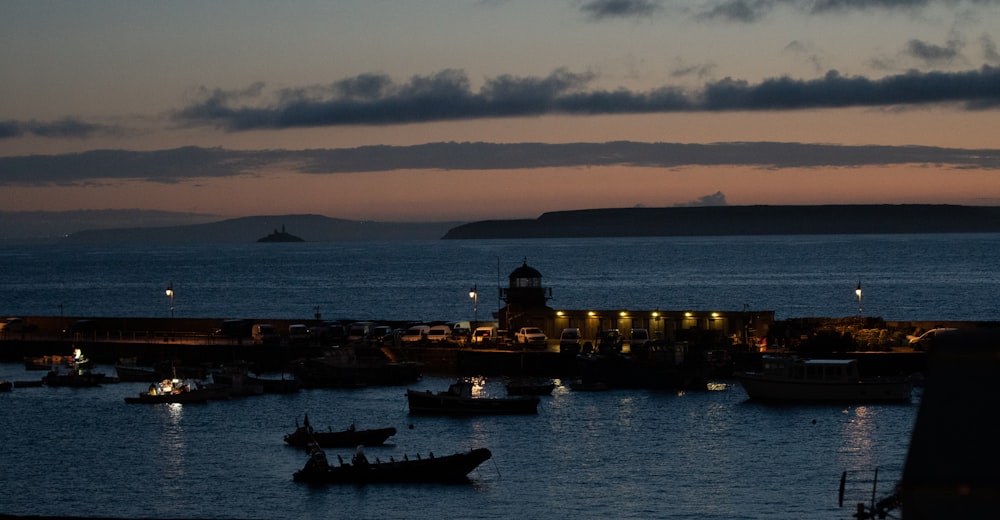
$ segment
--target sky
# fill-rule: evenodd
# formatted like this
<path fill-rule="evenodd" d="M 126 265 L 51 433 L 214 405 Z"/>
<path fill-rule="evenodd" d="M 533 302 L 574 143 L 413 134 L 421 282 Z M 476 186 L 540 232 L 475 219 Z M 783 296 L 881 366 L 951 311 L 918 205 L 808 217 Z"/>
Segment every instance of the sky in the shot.
<path fill-rule="evenodd" d="M 698 205 L 879 204 L 1000 204 L 1000 0 L 475 0 L 105 1 L 8 0 L 0 6 L 0 212 L 140 209 L 228 217 L 309 213 L 356 220 L 395 221 L 460 221 L 536 217 L 545 212 L 574 209 Z"/>

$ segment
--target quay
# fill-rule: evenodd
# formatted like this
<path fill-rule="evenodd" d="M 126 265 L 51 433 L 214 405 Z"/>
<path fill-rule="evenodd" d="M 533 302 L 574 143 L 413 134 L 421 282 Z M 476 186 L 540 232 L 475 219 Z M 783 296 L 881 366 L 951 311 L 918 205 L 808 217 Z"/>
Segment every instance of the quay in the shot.
<path fill-rule="evenodd" d="M 70 354 L 77 347 L 96 364 L 115 365 L 127 359 L 142 366 L 168 362 L 186 366 L 219 366 L 239 361 L 252 363 L 263 371 L 281 372 L 294 360 L 322 356 L 330 347 L 350 345 L 316 338 L 301 342 L 292 341 L 285 333 L 274 343 L 255 342 L 251 337 L 231 337 L 221 332 L 221 327 L 227 320 L 215 318 L 98 318 L 34 316 L 21 318 L 25 325 L 20 331 L 0 331 L 0 362 L 23 362 L 26 358 Z M 769 328 L 770 335 L 746 343 L 718 334 L 701 334 L 702 341 L 686 341 L 694 350 L 727 352 L 736 365 L 752 366 L 765 353 L 784 352 L 860 358 L 863 371 L 871 375 L 922 372 L 925 366 L 924 353 L 907 343 L 913 333 L 939 327 L 971 329 L 1000 327 L 1000 322 L 886 322 L 876 318 L 810 318 L 773 322 Z M 377 346 L 391 359 L 417 362 L 424 373 L 470 375 L 531 375 L 553 377 L 572 377 L 577 375 L 575 357 L 559 351 L 558 336 L 550 336 L 546 347 L 528 347 L 516 344 L 479 346 L 465 342 L 403 343 L 396 336 L 381 342 L 364 344 Z M 278 331 L 287 331 L 299 321 L 282 319 L 246 320 L 270 324 Z M 400 330 L 410 322 L 379 321 Z M 86 324 L 86 330 L 72 330 L 81 322 Z M 627 354 L 631 347 L 626 339 L 622 351 Z"/>
<path fill-rule="evenodd" d="M 525 262 L 509 275 L 509 286 L 498 290 L 505 304 L 484 321 L 467 322 L 470 329 L 489 324 L 496 336 L 492 343 L 470 343 L 469 338 L 440 342 L 402 343 L 399 333 L 415 323 L 395 320 L 366 321 L 392 329 L 396 334 L 362 340 L 363 344 L 379 348 L 388 359 L 417 362 L 425 373 L 503 375 L 576 376 L 576 352 L 562 352 L 558 342 L 563 329 L 579 329 L 582 349 L 598 348 L 612 330 L 623 353 L 630 353 L 633 331 L 644 330 L 651 342 L 662 345 L 677 345 L 703 358 L 718 354 L 739 368 L 756 364 L 763 353 L 792 352 L 808 356 L 858 357 L 862 372 L 871 376 L 924 371 L 924 353 L 911 344 L 910 339 L 933 328 L 1000 328 L 1000 322 L 967 322 L 945 321 L 889 322 L 876 317 L 804 318 L 776 321 L 774 311 L 745 308 L 739 310 L 583 309 L 554 309 L 548 305 L 553 292 L 542 285 L 542 274 Z M 219 365 L 236 361 L 252 363 L 264 371 L 282 371 L 294 360 L 323 356 L 331 347 L 352 345 L 348 337 L 312 333 L 330 328 L 346 330 L 352 320 L 322 321 L 318 315 L 306 320 L 246 318 L 240 319 L 178 317 L 161 318 L 62 316 L 18 317 L 16 327 L 9 324 L 0 331 L 0 361 L 19 362 L 26 358 L 69 353 L 80 347 L 88 358 L 99 364 L 118 364 L 127 359 L 144 366 L 165 362 L 187 365 Z M 540 329 L 547 337 L 547 344 L 529 347 L 513 341 L 515 331 L 527 327 Z M 254 335 L 254 329 L 271 331 L 268 339 Z M 475 287 L 469 296 L 479 298 Z"/>

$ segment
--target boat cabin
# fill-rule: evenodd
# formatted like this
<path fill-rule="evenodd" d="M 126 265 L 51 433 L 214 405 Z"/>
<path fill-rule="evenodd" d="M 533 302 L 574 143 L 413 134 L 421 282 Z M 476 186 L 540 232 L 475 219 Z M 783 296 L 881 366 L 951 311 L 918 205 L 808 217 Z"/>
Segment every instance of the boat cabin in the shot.
<path fill-rule="evenodd" d="M 861 379 L 857 359 L 806 359 L 783 356 L 764 356 L 763 360 L 764 374 L 766 375 L 791 379 L 814 381 L 847 381 Z"/>

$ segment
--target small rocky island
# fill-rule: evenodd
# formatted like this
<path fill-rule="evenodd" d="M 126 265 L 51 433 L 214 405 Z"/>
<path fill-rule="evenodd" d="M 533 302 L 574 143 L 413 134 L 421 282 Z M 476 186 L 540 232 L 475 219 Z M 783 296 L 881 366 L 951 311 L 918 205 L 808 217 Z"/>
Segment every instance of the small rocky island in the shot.
<path fill-rule="evenodd" d="M 271 242 L 304 242 L 304 240 L 297 236 L 287 233 L 283 224 L 280 232 L 276 229 L 270 234 L 257 240 L 258 243 Z"/>

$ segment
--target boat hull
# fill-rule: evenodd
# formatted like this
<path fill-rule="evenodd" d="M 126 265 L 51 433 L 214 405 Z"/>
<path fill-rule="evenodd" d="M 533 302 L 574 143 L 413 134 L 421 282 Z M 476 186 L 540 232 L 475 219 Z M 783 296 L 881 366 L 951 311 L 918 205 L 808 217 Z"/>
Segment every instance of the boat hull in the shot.
<path fill-rule="evenodd" d="M 519 396 L 504 398 L 476 398 L 457 396 L 445 393 L 433 393 L 429 391 L 422 391 L 408 390 L 407 394 L 410 414 L 439 415 L 495 415 L 536 414 L 540 399 L 536 396 Z"/>
<path fill-rule="evenodd" d="M 750 399 L 773 401 L 798 402 L 909 402 L 912 398 L 912 383 L 907 380 L 889 380 L 879 381 L 863 380 L 855 382 L 825 382 L 772 379 L 750 375 L 741 375 L 737 377 Z"/>
<path fill-rule="evenodd" d="M 368 463 L 346 463 L 336 466 L 326 465 L 324 454 L 319 461 L 313 455 L 303 469 L 294 473 L 293 479 L 297 482 L 316 484 L 365 484 L 388 483 L 456 483 L 467 482 L 469 473 L 492 456 L 491 451 L 483 447 L 463 453 L 458 453 L 442 457 L 431 457 L 396 461 Z"/>
<path fill-rule="evenodd" d="M 304 427 L 299 427 L 293 433 L 285 435 L 284 440 L 288 445 L 307 449 L 313 441 L 321 447 L 355 447 L 359 445 L 370 446 L 383 445 L 388 438 L 396 434 L 396 428 L 386 428 L 359 430 L 348 430 L 332 432 L 327 432 L 308 430 Z"/>

